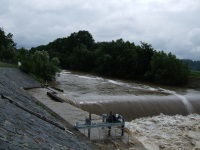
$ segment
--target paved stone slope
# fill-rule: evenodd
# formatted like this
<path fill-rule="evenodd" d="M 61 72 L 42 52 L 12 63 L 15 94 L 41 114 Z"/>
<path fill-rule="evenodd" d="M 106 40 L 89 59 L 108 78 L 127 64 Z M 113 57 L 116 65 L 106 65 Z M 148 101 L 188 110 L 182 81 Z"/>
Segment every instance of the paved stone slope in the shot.
<path fill-rule="evenodd" d="M 21 87 L 40 87 L 40 84 L 29 76 L 23 73 L 17 69 L 5 68 L 0 68 L 0 95 L 1 93 L 0 100 L 0 149 L 71 149 L 75 150 L 84 149 L 90 149 L 86 144 L 78 139 L 73 135 L 70 134 L 51 124 L 29 112 L 26 109 L 41 115 L 51 121 L 57 123 L 55 119 L 39 106 L 36 103 L 33 97 L 24 91 Z M 8 97 L 10 99 L 6 99 L 4 96 Z M 22 106 L 25 110 L 21 108 L 18 106 Z"/>

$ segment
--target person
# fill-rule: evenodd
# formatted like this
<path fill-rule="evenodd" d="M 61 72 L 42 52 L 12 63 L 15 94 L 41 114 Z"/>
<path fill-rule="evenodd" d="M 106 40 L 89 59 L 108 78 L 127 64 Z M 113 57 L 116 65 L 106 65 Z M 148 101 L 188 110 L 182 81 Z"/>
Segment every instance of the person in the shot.
<path fill-rule="evenodd" d="M 124 120 L 122 116 L 118 114 L 112 115 L 112 111 L 111 110 L 110 114 L 109 114 L 107 119 L 106 122 L 111 123 L 115 123 L 124 122 Z M 124 125 L 121 125 L 121 136 L 125 135 L 124 134 Z M 108 136 L 110 136 L 111 130 L 111 126 L 109 126 L 108 129 L 109 129 L 108 132 Z"/>
<path fill-rule="evenodd" d="M 113 118 L 112 111 L 110 111 L 110 113 L 107 119 L 108 124 L 109 123 L 113 123 Z M 108 136 L 110 137 L 111 130 L 111 126 L 109 126 L 108 129 L 109 129 L 108 132 Z"/>
<path fill-rule="evenodd" d="M 122 116 L 118 114 L 116 114 L 115 117 L 116 122 L 121 122 L 120 119 L 122 119 Z"/>
<path fill-rule="evenodd" d="M 122 116 L 118 114 L 115 115 L 116 121 L 117 122 L 124 122 L 124 120 Z M 124 125 L 121 125 L 121 136 L 125 135 L 124 134 Z"/>
<path fill-rule="evenodd" d="M 91 125 L 91 121 L 88 117 L 85 121 L 86 126 L 87 125 Z"/>

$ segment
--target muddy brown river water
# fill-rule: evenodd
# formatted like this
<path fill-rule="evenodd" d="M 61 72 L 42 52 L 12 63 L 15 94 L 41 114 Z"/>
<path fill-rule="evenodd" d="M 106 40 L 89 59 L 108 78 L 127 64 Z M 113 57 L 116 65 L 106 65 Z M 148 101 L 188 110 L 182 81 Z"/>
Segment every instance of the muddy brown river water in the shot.
<path fill-rule="evenodd" d="M 72 101 L 78 106 L 82 109 L 95 114 L 99 115 L 111 112 L 123 115 L 127 122 L 137 118 L 151 116 L 160 115 L 161 113 L 167 115 L 177 115 L 175 114 L 187 115 L 192 113 L 196 113 L 200 114 L 200 91 L 196 89 L 177 88 L 165 87 L 159 87 L 156 85 L 147 85 L 147 84 L 124 80 L 111 79 L 107 78 L 100 77 L 88 74 L 66 71 L 67 70 L 60 72 L 60 76 L 57 77 L 55 82 L 51 82 L 50 84 L 56 87 L 64 90 L 64 93 L 60 94 L 61 97 Z"/>

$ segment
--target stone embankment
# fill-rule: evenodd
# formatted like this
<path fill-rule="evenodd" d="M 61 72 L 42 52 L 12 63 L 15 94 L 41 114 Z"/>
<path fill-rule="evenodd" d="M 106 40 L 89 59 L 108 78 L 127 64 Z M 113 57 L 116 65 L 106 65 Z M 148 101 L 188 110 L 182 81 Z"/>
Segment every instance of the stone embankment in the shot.
<path fill-rule="evenodd" d="M 73 150 L 86 149 L 94 149 L 74 135 L 65 131 L 65 127 L 60 123 L 52 116 L 48 112 L 38 105 L 35 99 L 22 88 L 41 87 L 40 83 L 36 81 L 29 76 L 23 73 L 17 69 L 5 68 L 0 68 L 0 130 L 0 149 L 62 149 L 69 149 Z"/>

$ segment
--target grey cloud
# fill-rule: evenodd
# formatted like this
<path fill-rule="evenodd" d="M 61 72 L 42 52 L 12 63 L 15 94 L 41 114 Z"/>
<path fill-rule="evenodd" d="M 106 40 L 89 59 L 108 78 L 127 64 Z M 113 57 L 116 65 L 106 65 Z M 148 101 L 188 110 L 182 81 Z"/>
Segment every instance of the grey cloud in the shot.
<path fill-rule="evenodd" d="M 192 44 L 200 46 L 200 26 L 199 28 L 195 28 L 190 31 L 189 34 L 188 38 L 189 42 L 193 43 Z"/>
<path fill-rule="evenodd" d="M 80 30 L 88 30 L 93 36 L 96 41 L 106 41 L 115 40 L 120 38 L 139 44 L 139 41 L 143 41 L 152 44 L 153 47 L 158 50 L 163 50 L 167 52 L 171 52 L 181 58 L 200 59 L 199 44 L 199 31 L 200 21 L 198 15 L 200 12 L 200 1 L 196 0 L 177 0 L 176 3 L 172 0 L 167 0 L 163 1 L 159 0 L 110 0 L 108 1 L 104 0 L 100 1 L 92 0 L 76 0 L 72 1 L 66 0 L 19 0 L 1 0 L 0 13 L 0 26 L 4 28 L 6 32 L 10 32 L 14 34 L 14 39 L 17 43 L 19 47 L 23 46 L 27 48 L 47 43 L 56 39 L 56 38 L 69 36 L 72 32 L 76 32 Z"/>

